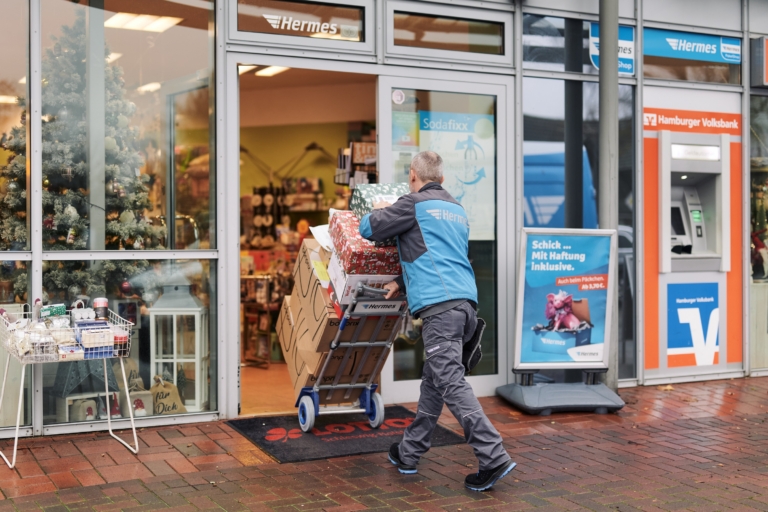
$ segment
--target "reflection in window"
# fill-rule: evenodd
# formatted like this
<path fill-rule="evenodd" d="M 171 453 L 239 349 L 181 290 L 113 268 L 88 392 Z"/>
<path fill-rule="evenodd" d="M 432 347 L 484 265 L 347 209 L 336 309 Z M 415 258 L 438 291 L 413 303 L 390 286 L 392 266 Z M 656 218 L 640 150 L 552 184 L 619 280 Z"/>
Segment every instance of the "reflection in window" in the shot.
<path fill-rule="evenodd" d="M 83 300 L 87 306 L 96 297 L 106 297 L 109 301 L 109 308 L 135 324 L 130 341 L 130 356 L 124 361 L 130 385 L 142 400 L 145 416 L 216 410 L 215 364 L 210 363 L 215 356 L 216 344 L 211 342 L 214 337 L 215 321 L 211 318 L 215 287 L 215 261 L 200 260 L 149 261 L 136 260 L 127 262 L 135 271 L 127 276 L 119 271 L 124 262 L 106 261 L 45 261 L 43 279 L 44 302 L 72 304 L 73 299 Z M 95 401 L 96 420 L 101 419 L 98 414 L 105 395 L 101 360 L 51 363 L 43 366 L 44 423 L 84 421 L 80 416 L 73 416 L 73 406 L 83 400 Z M 107 378 L 111 393 L 118 393 L 117 383 L 122 381 L 119 363 L 113 360 L 109 366 Z M 154 386 L 161 386 L 168 399 L 159 400 L 151 391 Z M 87 276 L 93 281 L 88 289 L 72 288 Z M 116 272 L 123 283 L 115 288 L 107 286 Z M 81 279 L 68 279 L 67 274 L 82 274 Z"/>
<path fill-rule="evenodd" d="M 751 244 L 751 283 L 750 287 L 751 299 L 754 304 L 765 304 L 768 300 L 768 96 L 752 95 L 750 99 L 750 168 L 751 188 L 750 192 L 751 206 L 750 226 Z M 768 333 L 759 327 L 764 323 L 764 315 L 750 314 L 750 365 L 752 370 L 768 368 Z"/>
<path fill-rule="evenodd" d="M 394 12 L 394 44 L 400 46 L 414 47 L 465 52 L 498 55 L 504 55 L 504 24 L 500 23 L 474 20 L 469 20 L 402 12 Z"/>
<path fill-rule="evenodd" d="M 599 100 L 597 83 L 544 79 L 525 77 L 523 83 L 524 142 L 523 147 L 524 193 L 524 226 L 530 227 L 563 228 L 598 228 L 599 160 Z M 634 106 L 633 87 L 620 84 L 619 89 L 619 226 L 621 246 L 619 250 L 619 280 L 620 378 L 633 378 L 636 374 L 634 323 L 634 251 L 632 246 L 634 219 L 634 148 L 633 140 Z"/>
<path fill-rule="evenodd" d="M 4 18 L 4 26 L 0 34 L 0 47 L 16 49 L 3 57 L 3 64 L 0 68 L 0 251 L 15 250 L 28 250 L 28 206 L 26 198 L 27 169 L 26 164 L 27 143 L 26 130 L 26 93 L 27 53 L 26 44 L 18 44 L 28 40 L 28 24 L 25 3 L 14 0 L 0 0 L 0 5 Z"/>
<path fill-rule="evenodd" d="M 28 298 L 27 261 L 0 261 L 0 306 L 12 315 L 19 315 L 30 310 L 26 303 Z M 11 359 L 8 370 L 3 406 L 0 410 L 0 428 L 16 425 L 16 420 L 19 392 L 21 383 L 21 366 L 16 360 Z M 20 425 L 31 425 L 32 404 L 31 383 L 32 372 L 27 368 L 24 381 L 24 401 L 21 412 Z M 0 342 L 0 379 L 5 379 L 5 363 L 8 354 L 4 346 Z"/>
<path fill-rule="evenodd" d="M 205 0 L 188 5 L 177 2 L 127 3 L 116 0 L 105 0 L 103 9 L 88 7 L 85 1 L 43 0 L 42 112 L 43 166 L 43 250 L 121 250 L 209 248 L 212 207 L 208 154 L 211 147 L 210 115 L 212 103 L 206 90 L 212 71 L 209 25 L 213 12 Z M 197 227 L 176 240 L 176 224 L 165 221 L 169 217 Z"/>
<path fill-rule="evenodd" d="M 696 60 L 678 59 L 645 55 L 643 59 L 644 77 L 671 80 L 680 80 L 696 82 L 705 82 L 729 84 L 740 84 L 740 74 L 741 68 L 740 64 L 735 64 L 708 62 Z"/>
<path fill-rule="evenodd" d="M 598 70 L 592 65 L 589 55 L 589 22 L 575 19 L 569 19 L 529 14 L 523 14 L 523 68 L 575 72 L 580 73 L 597 74 Z"/>
<path fill-rule="evenodd" d="M 478 314 L 488 323 L 482 341 L 483 359 L 473 371 L 473 375 L 488 375 L 498 373 L 497 306 L 496 186 L 497 147 L 496 134 L 496 96 L 393 88 L 391 101 L 392 119 L 392 143 L 395 181 L 406 182 L 412 157 L 420 151 L 429 150 L 437 152 L 443 158 L 444 178 L 443 187 L 461 203 L 467 213 L 470 225 L 469 258 L 474 271 L 478 290 Z M 406 337 L 400 336 L 394 344 L 394 380 L 420 379 L 423 360 L 423 345 L 419 336 L 420 327 L 418 322 L 409 324 Z"/>

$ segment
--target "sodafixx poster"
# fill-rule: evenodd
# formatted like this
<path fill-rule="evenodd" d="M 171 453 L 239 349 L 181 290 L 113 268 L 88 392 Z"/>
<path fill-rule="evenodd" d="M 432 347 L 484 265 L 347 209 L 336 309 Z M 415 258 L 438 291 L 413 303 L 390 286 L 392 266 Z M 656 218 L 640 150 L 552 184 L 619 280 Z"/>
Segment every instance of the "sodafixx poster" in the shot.
<path fill-rule="evenodd" d="M 523 304 L 518 310 L 519 364 L 528 366 L 545 363 L 549 369 L 562 362 L 562 367 L 576 367 L 587 362 L 592 368 L 597 363 L 603 363 L 606 353 L 606 334 L 612 240 L 616 233 L 609 230 L 524 230 L 524 260 L 521 264 L 522 276 L 518 298 Z"/>

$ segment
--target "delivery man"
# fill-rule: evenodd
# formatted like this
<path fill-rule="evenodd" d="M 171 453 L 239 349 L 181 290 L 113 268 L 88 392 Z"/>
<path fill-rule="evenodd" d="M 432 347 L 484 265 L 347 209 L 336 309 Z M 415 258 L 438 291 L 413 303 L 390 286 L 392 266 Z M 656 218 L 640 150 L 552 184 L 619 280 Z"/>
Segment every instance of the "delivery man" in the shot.
<path fill-rule="evenodd" d="M 432 434 L 445 403 L 462 426 L 467 443 L 472 447 L 479 463 L 479 471 L 466 477 L 465 484 L 470 490 L 481 491 L 491 488 L 497 480 L 508 474 L 516 465 L 503 447 L 501 437 L 486 416 L 465 377 L 465 368 L 462 362 L 463 346 L 474 336 L 477 325 L 477 291 L 473 270 L 468 259 L 469 223 L 464 209 L 441 185 L 444 180 L 442 158 L 435 152 L 423 151 L 412 159 L 409 175 L 409 186 L 411 193 L 400 198 L 394 205 L 384 202 L 374 205 L 375 210 L 360 221 L 360 234 L 371 241 L 383 241 L 396 236 L 403 273 L 401 277 L 385 286 L 388 298 L 396 296 L 402 291 L 407 291 L 410 312 L 414 317 L 423 319 L 422 334 L 426 356 L 416 419 L 405 431 L 402 442 L 390 446 L 389 459 L 403 475 L 417 473 L 416 465 L 429 448 Z"/>

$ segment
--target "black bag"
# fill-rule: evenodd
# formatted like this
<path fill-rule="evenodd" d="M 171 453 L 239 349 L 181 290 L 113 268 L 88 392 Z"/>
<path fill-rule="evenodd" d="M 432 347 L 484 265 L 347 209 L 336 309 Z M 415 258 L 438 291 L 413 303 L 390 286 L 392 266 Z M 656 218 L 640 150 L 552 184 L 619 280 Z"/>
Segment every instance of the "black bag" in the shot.
<path fill-rule="evenodd" d="M 463 346 L 462 363 L 465 368 L 465 374 L 469 374 L 472 370 L 480 361 L 482 357 L 481 346 L 481 341 L 483 332 L 486 326 L 486 322 L 482 319 L 478 318 L 475 332 L 470 340 Z"/>

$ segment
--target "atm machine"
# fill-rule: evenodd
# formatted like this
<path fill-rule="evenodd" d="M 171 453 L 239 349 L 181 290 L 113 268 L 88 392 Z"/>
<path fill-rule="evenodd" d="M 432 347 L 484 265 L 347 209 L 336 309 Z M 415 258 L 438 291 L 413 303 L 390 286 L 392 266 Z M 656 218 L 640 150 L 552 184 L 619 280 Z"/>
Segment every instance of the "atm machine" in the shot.
<path fill-rule="evenodd" d="M 659 367 L 646 372 L 647 382 L 681 379 L 693 376 L 705 378 L 707 374 L 720 374 L 729 369 L 725 355 L 726 277 L 731 268 L 730 197 L 730 136 L 659 131 L 659 339 Z M 653 333 L 647 332 L 646 343 L 656 343 Z"/>

